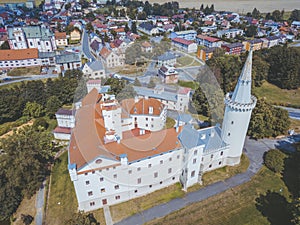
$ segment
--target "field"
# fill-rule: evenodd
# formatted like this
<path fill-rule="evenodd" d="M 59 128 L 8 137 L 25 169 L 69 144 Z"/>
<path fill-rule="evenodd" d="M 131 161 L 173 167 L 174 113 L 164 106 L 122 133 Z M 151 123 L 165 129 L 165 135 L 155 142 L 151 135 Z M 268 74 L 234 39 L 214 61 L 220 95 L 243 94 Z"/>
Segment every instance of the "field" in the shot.
<path fill-rule="evenodd" d="M 40 75 L 41 71 L 41 67 L 40 66 L 36 66 L 34 67 L 22 67 L 13 69 L 6 74 L 9 76 L 17 76 L 34 75 Z"/>
<path fill-rule="evenodd" d="M 284 183 L 278 174 L 276 175 L 265 167 L 263 167 L 259 173 L 249 182 L 237 187 L 228 190 L 220 194 L 207 199 L 203 201 L 191 205 L 162 218 L 146 223 L 148 225 L 168 225 L 195 224 L 199 225 L 203 224 L 208 225 L 214 225 L 223 224 L 221 225 L 237 224 L 262 225 L 270 223 L 266 217 L 262 216 L 261 211 L 270 210 L 267 212 L 271 212 L 280 217 L 276 224 L 287 224 L 282 222 L 286 219 L 284 202 L 280 202 L 282 199 L 281 194 L 289 199 L 289 193 Z M 260 209 L 256 206 L 259 197 L 264 198 L 260 195 L 264 195 L 269 190 L 276 192 L 272 194 L 272 198 L 269 204 L 265 206 L 265 209 Z"/>
<path fill-rule="evenodd" d="M 271 12 L 277 9 L 280 10 L 284 9 L 286 11 L 291 11 L 300 7 L 299 0 L 288 0 L 284 1 L 280 0 L 266 0 L 262 1 L 258 0 L 242 0 L 244 1 L 236 0 L 212 0 L 214 1 L 208 0 L 204 0 L 196 2 L 192 0 L 186 0 L 182 1 L 179 1 L 179 7 L 186 8 L 194 8 L 199 9 L 202 3 L 204 6 L 214 4 L 214 8 L 217 10 L 226 10 L 245 14 L 252 11 L 255 7 L 261 12 Z M 150 3 L 162 3 L 169 2 L 169 0 L 149 0 Z"/>
<path fill-rule="evenodd" d="M 27 0 L 0 0 L 0 4 L 13 3 L 18 3 L 27 2 Z M 41 0 L 35 0 L 36 7 L 37 6 L 43 1 Z"/>
<path fill-rule="evenodd" d="M 254 88 L 253 93 L 257 96 L 262 98 L 266 98 L 267 102 L 277 105 L 289 106 L 293 107 L 300 108 L 300 88 L 299 88 L 295 90 L 287 90 L 278 88 L 278 87 L 267 82 L 264 82 L 262 86 L 257 88 Z"/>

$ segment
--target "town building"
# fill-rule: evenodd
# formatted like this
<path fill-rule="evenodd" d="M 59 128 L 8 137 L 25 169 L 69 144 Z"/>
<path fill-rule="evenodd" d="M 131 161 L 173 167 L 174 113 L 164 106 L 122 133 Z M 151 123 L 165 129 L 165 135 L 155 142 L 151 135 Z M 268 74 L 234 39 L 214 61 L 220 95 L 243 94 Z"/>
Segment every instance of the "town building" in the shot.
<path fill-rule="evenodd" d="M 100 61 L 90 61 L 86 63 L 85 63 L 82 69 L 83 75 L 87 78 L 92 79 L 96 79 L 105 78 L 106 74 L 105 73 L 105 69 L 102 62 Z"/>
<path fill-rule="evenodd" d="M 70 140 L 71 134 L 71 129 L 74 128 L 75 124 L 75 111 L 61 108 L 55 114 L 58 126 L 53 130 L 54 137 L 57 139 L 62 140 Z"/>
<path fill-rule="evenodd" d="M 234 43 L 222 44 L 221 47 L 222 48 L 226 51 L 225 54 L 236 55 L 240 55 L 242 52 L 244 45 L 242 43 L 238 42 Z"/>
<path fill-rule="evenodd" d="M 151 36 L 154 35 L 159 34 L 159 32 L 158 28 L 150 23 L 146 22 L 141 23 L 138 27 L 138 30 L 141 32 Z"/>
<path fill-rule="evenodd" d="M 67 70 L 78 69 L 80 69 L 82 65 L 80 55 L 77 53 L 69 53 L 65 52 L 64 54 L 57 55 L 56 58 L 56 66 L 58 73 L 63 73 Z"/>
<path fill-rule="evenodd" d="M 66 32 L 55 32 L 55 38 L 56 46 L 59 47 L 63 47 L 68 45 L 68 41 L 67 37 Z"/>
<path fill-rule="evenodd" d="M 180 49 L 186 51 L 184 52 L 190 53 L 197 52 L 197 44 L 192 41 L 187 40 L 180 38 L 173 38 L 172 41 L 172 45 L 175 46 Z"/>
<path fill-rule="evenodd" d="M 158 76 L 161 78 L 164 83 L 169 84 L 174 84 L 178 83 L 178 76 L 179 76 L 177 71 L 176 71 L 174 67 L 168 66 L 167 65 L 159 68 L 158 72 Z"/>
<path fill-rule="evenodd" d="M 201 182 L 203 174 L 209 171 L 226 166 L 236 165 L 240 162 L 245 138 L 252 111 L 256 103 L 256 98 L 251 95 L 251 82 L 252 52 L 251 50 L 233 93 L 226 94 L 225 101 L 226 105 L 222 127 L 215 126 L 197 130 L 190 124 L 163 129 L 162 124 L 166 118 L 166 105 L 154 98 L 139 98 L 123 100 L 120 105 L 114 96 L 99 93 L 95 88 L 82 100 L 80 108 L 76 111 L 75 118 L 76 124 L 72 131 L 69 150 L 68 170 L 75 189 L 79 210 L 89 211 L 101 208 L 106 205 L 114 205 L 152 192 L 178 182 L 182 185 L 182 189 L 186 191 L 188 187 Z M 155 119 L 159 126 L 155 127 Z"/>
<path fill-rule="evenodd" d="M 117 67 L 119 66 L 123 66 L 124 64 L 124 58 L 120 56 L 113 51 L 109 50 L 107 47 L 103 47 L 100 52 L 99 54 L 107 68 Z"/>
<path fill-rule="evenodd" d="M 196 39 L 197 33 L 195 30 L 185 30 L 187 31 L 183 31 L 171 32 L 170 37 L 171 39 L 176 38 L 182 38 L 182 39 L 194 41 Z"/>
<path fill-rule="evenodd" d="M 212 57 L 214 52 L 216 49 L 216 47 L 212 47 L 210 48 L 198 49 L 197 53 L 197 57 L 204 61 L 208 60 Z"/>
<path fill-rule="evenodd" d="M 243 36 L 244 32 L 242 29 L 228 29 L 226 30 L 218 30 L 217 33 L 217 37 L 220 38 L 224 37 L 227 38 L 234 38 L 239 35 L 239 36 Z"/>
<path fill-rule="evenodd" d="M 221 47 L 222 41 L 220 39 L 204 35 L 197 35 L 196 40 L 196 41 L 198 44 L 199 45 L 204 46 L 208 48 L 217 47 Z"/>
<path fill-rule="evenodd" d="M 39 54 L 38 49 L 31 48 L 31 49 L 8 50 L 0 50 L 0 68 L 3 70 L 8 70 L 13 68 L 24 67 L 39 66 L 41 65 L 41 61 L 39 58 Z"/>
<path fill-rule="evenodd" d="M 79 42 L 81 39 L 81 34 L 79 30 L 75 29 L 70 33 L 70 41 L 73 42 Z"/>
<path fill-rule="evenodd" d="M 16 50 L 22 49 L 35 48 L 39 50 L 41 52 L 51 52 L 56 50 L 57 49 L 53 32 L 50 29 L 43 26 L 29 26 L 25 27 L 17 27 L 9 28 L 7 29 L 8 33 L 8 41 L 11 49 Z"/>
<path fill-rule="evenodd" d="M 252 48 L 254 52 L 255 51 L 262 49 L 263 43 L 264 42 L 260 39 L 254 39 L 252 40 L 245 41 L 243 42 L 244 48 L 247 52 L 248 51 Z"/>
<path fill-rule="evenodd" d="M 153 49 L 152 45 L 147 41 L 144 41 L 141 45 L 142 52 L 152 53 Z"/>
<path fill-rule="evenodd" d="M 171 66 L 175 66 L 177 57 L 176 56 L 176 55 L 168 51 L 168 52 L 165 53 L 157 57 L 157 65 L 160 66 L 158 67 L 167 65 Z"/>

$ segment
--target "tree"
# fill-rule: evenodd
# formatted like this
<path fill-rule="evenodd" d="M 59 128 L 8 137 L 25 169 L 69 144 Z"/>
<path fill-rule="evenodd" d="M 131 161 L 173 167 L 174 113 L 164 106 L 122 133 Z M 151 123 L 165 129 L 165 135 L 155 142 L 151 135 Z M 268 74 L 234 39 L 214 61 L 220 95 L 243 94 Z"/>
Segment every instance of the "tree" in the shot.
<path fill-rule="evenodd" d="M 133 85 L 136 86 L 141 86 L 141 84 L 138 78 L 135 78 Z"/>
<path fill-rule="evenodd" d="M 105 85 L 110 85 L 110 94 L 113 94 L 117 96 L 123 89 L 124 88 L 126 83 L 124 82 L 126 81 L 115 78 L 109 78 L 105 81 Z"/>
<path fill-rule="evenodd" d="M 133 22 L 131 26 L 131 31 L 136 34 L 137 34 L 137 29 L 136 22 Z"/>
<path fill-rule="evenodd" d="M 281 12 L 278 10 L 276 10 L 272 12 L 272 19 L 277 22 L 280 21 L 282 21 L 283 20 Z"/>
<path fill-rule="evenodd" d="M 133 98 L 137 95 L 136 94 L 135 90 L 134 90 L 132 85 L 126 85 L 116 97 L 118 101 L 121 101 L 125 99 Z"/>
<path fill-rule="evenodd" d="M 69 10 L 71 7 L 71 3 L 67 3 L 66 5 L 65 3 L 65 10 Z"/>
<path fill-rule="evenodd" d="M 0 47 L 1 50 L 6 50 L 10 49 L 10 47 L 8 41 L 6 41 L 8 40 L 4 41 L 2 45 Z"/>
<path fill-rule="evenodd" d="M 67 79 L 74 78 L 78 80 L 82 79 L 83 73 L 81 70 L 77 69 L 72 69 L 74 70 L 68 70 L 65 72 L 64 77 L 69 78 Z"/>
<path fill-rule="evenodd" d="M 44 111 L 43 106 L 35 102 L 27 102 L 23 111 L 23 115 L 30 118 L 36 118 L 41 117 L 44 113 Z"/>
<path fill-rule="evenodd" d="M 300 10 L 294 9 L 296 10 L 293 10 L 290 16 L 290 19 L 288 20 L 293 21 L 300 21 Z"/>
<path fill-rule="evenodd" d="M 148 84 L 147 85 L 148 88 L 154 88 L 156 85 L 153 78 L 150 78 L 150 80 Z"/>
<path fill-rule="evenodd" d="M 38 131 L 42 129 L 47 129 L 49 125 L 47 121 L 46 122 L 45 118 L 41 117 L 42 118 L 38 118 L 34 121 L 33 125 L 32 125 L 35 130 Z"/>
<path fill-rule="evenodd" d="M 46 113 L 50 118 L 54 118 L 55 114 L 57 111 L 62 105 L 62 104 L 58 97 L 56 96 L 50 96 L 47 101 L 46 104 Z"/>
<path fill-rule="evenodd" d="M 23 223 L 23 224 L 28 225 L 30 225 L 33 221 L 34 219 L 31 215 L 27 214 L 29 215 L 21 214 L 21 219 Z"/>
<path fill-rule="evenodd" d="M 254 37 L 257 33 L 257 27 L 254 25 L 249 25 L 251 26 L 247 27 L 245 33 L 247 37 Z"/>
<path fill-rule="evenodd" d="M 44 131 L 37 132 L 30 126 L 25 126 L 4 139 L 1 139 L 0 145 L 5 154 L 1 155 L 0 162 L 0 198 L 1 202 L 0 207 L 0 220 L 8 218 L 15 212 L 23 197 L 30 197 L 38 190 L 46 176 L 49 174 L 49 163 L 53 161 L 54 154 L 57 150 L 56 145 L 52 142 L 53 138 L 51 133 Z"/>
<path fill-rule="evenodd" d="M 103 42 L 109 42 L 110 40 L 106 32 L 105 32 L 103 40 L 105 41 Z"/>
<path fill-rule="evenodd" d="M 260 17 L 260 11 L 255 8 L 254 8 L 252 12 L 252 17 L 256 18 L 257 19 L 261 18 Z"/>
<path fill-rule="evenodd" d="M 286 155 L 284 153 L 277 149 L 274 149 L 267 151 L 264 157 L 264 164 L 271 170 L 276 173 L 280 173 L 283 171 L 284 167 L 284 160 L 286 157 Z"/>
<path fill-rule="evenodd" d="M 129 32 L 130 30 L 127 23 L 126 22 L 124 29 L 125 33 Z"/>
<path fill-rule="evenodd" d="M 86 24 L 86 29 L 90 34 L 90 32 L 94 32 L 94 28 L 91 23 L 92 22 L 90 22 Z"/>

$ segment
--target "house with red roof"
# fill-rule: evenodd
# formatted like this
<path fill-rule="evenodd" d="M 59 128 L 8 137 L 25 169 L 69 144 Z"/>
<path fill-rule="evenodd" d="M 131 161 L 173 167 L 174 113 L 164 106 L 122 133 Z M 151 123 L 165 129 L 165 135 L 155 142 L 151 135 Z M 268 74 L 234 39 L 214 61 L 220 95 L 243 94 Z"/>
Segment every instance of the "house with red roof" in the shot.
<path fill-rule="evenodd" d="M 172 41 L 172 45 L 188 53 L 198 52 L 197 51 L 197 44 L 195 42 L 181 38 L 173 38 Z"/>
<path fill-rule="evenodd" d="M 207 47 L 208 48 L 217 47 L 221 47 L 222 41 L 221 39 L 217 38 L 204 35 L 199 34 L 198 36 L 197 34 L 196 40 L 197 44 L 203 46 Z"/>

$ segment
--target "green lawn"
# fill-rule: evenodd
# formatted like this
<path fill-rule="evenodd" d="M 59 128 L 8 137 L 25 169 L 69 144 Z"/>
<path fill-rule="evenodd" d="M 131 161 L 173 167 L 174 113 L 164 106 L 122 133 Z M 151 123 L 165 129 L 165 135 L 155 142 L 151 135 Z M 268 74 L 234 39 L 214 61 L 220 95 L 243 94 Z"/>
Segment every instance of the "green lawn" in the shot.
<path fill-rule="evenodd" d="M 6 74 L 9 76 L 18 76 L 35 75 L 40 75 L 41 73 L 41 67 L 39 66 L 35 66 L 33 67 L 22 67 L 13 69 Z"/>
<path fill-rule="evenodd" d="M 194 90 L 198 88 L 199 88 L 199 83 L 194 81 L 187 81 L 179 80 L 178 83 L 179 86 L 186 87 L 190 88 Z"/>
<path fill-rule="evenodd" d="M 262 86 L 253 89 L 253 93 L 257 96 L 262 98 L 266 98 L 267 101 L 272 104 L 288 106 L 300 108 L 300 88 L 299 88 L 295 90 L 291 90 L 281 89 L 276 86 L 271 84 L 267 82 L 264 82 Z"/>
<path fill-rule="evenodd" d="M 280 177 L 269 170 L 264 166 L 259 173 L 249 182 L 234 188 L 228 190 L 222 193 L 207 199 L 201 202 L 190 205 L 163 218 L 157 219 L 145 224 L 150 225 L 163 225 L 202 224 L 231 225 L 235 224 L 240 225 L 244 224 L 257 225 L 270 224 L 266 217 L 263 216 L 256 206 L 257 199 L 261 194 L 265 194 L 269 190 L 276 192 L 275 195 L 279 193 L 289 199 L 289 193 L 284 183 Z M 274 199 L 274 205 L 264 206 L 278 215 L 278 214 L 284 218 L 283 212 L 276 212 L 281 210 L 281 205 L 277 205 Z M 281 188 L 282 192 L 279 191 Z"/>
<path fill-rule="evenodd" d="M 180 67 L 198 66 L 201 66 L 200 62 L 199 62 L 196 60 L 195 59 L 194 55 L 192 56 L 183 56 L 178 58 L 177 61 L 177 65 L 178 63 Z"/>

